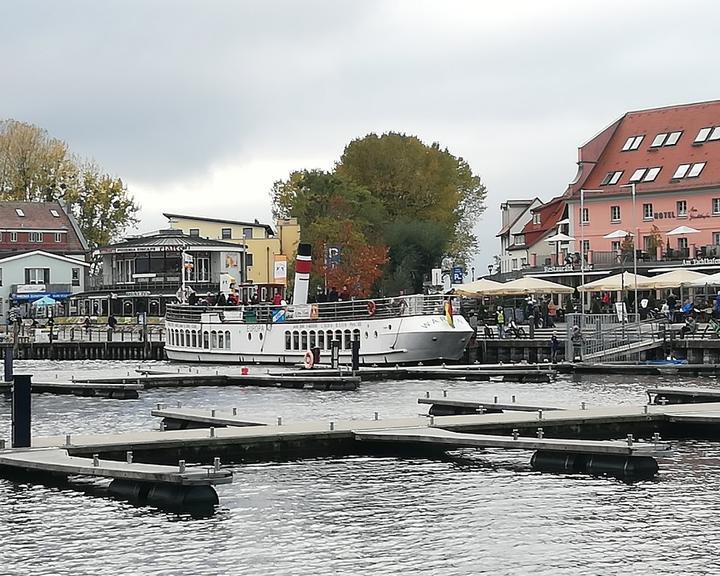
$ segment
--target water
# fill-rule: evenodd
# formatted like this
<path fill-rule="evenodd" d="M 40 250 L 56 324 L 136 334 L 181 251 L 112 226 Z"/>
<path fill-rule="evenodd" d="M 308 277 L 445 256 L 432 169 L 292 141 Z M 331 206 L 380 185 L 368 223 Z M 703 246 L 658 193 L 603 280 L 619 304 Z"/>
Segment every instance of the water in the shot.
<path fill-rule="evenodd" d="M 614 480 L 535 473 L 529 469 L 529 452 L 458 450 L 441 459 L 353 457 L 234 466 L 235 483 L 218 487 L 221 507 L 212 518 L 191 519 L 68 490 L 0 480 L 0 575 L 140 574 L 247 575 L 415 574 L 474 575 L 720 574 L 720 522 L 720 443 L 682 442 L 671 457 L 661 461 L 658 479 L 629 485 Z M 33 434 L 122 431 L 157 428 L 159 422 L 148 414 L 157 402 L 196 407 L 238 407 L 241 414 L 271 418 L 282 415 L 285 422 L 304 419 L 371 418 L 375 410 L 382 416 L 411 416 L 426 410 L 415 402 L 427 389 L 437 394 L 445 388 L 451 397 L 509 399 L 515 393 L 518 402 L 573 406 L 644 402 L 644 389 L 651 385 L 713 386 L 714 379 L 599 375 L 578 380 L 566 376 L 550 384 L 431 382 L 369 383 L 356 392 L 325 392 L 242 388 L 159 389 L 141 393 L 141 399 L 127 401 L 43 395 L 34 396 Z M 67 380 L 72 375 L 120 375 L 135 367 L 122 362 L 37 362 L 19 362 L 15 372 L 32 372 L 36 380 Z M 0 430 L 9 432 L 9 401 L 0 402 Z"/>

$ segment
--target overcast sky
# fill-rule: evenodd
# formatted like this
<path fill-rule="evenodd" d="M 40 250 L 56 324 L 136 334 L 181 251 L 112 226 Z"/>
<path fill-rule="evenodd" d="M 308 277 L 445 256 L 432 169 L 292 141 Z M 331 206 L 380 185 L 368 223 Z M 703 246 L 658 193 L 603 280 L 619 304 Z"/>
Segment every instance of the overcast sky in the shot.
<path fill-rule="evenodd" d="M 467 160 L 488 188 L 487 210 L 477 227 L 482 249 L 476 260 L 479 276 L 498 251 L 499 204 L 506 199 L 537 196 L 545 200 L 563 192 L 576 171 L 577 147 L 629 110 L 720 98 L 720 76 L 717 72 L 719 1 L 600 1 L 306 0 L 302 1 L 4 0 L 0 6 L 0 117 L 35 123 L 67 142 L 75 153 L 95 159 L 106 171 L 123 178 L 142 207 L 141 232 L 165 226 L 164 211 L 270 222 L 269 193 L 272 183 L 298 168 L 331 168 L 347 142 L 370 132 L 401 131 L 441 145 Z"/>

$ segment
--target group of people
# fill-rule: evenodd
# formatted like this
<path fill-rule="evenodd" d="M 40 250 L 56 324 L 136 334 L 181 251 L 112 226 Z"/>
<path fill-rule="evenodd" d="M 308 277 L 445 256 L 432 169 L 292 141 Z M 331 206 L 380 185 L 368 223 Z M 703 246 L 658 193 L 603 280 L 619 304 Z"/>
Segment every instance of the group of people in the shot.
<path fill-rule="evenodd" d="M 320 303 L 329 302 L 348 301 L 352 299 L 352 298 L 347 285 L 343 285 L 340 293 L 334 285 L 328 290 L 318 287 L 317 294 L 315 298 L 315 302 Z"/>

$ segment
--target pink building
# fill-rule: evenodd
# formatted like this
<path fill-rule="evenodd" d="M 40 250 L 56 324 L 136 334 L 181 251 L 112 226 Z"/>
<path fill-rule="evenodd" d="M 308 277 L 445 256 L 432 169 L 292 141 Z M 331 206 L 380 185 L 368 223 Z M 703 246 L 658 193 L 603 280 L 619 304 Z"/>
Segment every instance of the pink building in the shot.
<path fill-rule="evenodd" d="M 677 265 L 681 263 L 720 268 L 720 100 L 632 112 L 628 113 L 606 128 L 579 149 L 578 174 L 566 192 L 571 235 L 576 239 L 570 249 L 580 253 L 582 241 L 587 261 L 599 267 L 616 265 L 624 240 L 620 231 L 639 235 L 638 254 L 643 267 L 658 266 L 659 262 Z M 668 234 L 682 225 L 686 227 L 685 233 Z M 625 244 L 626 252 L 632 252 L 628 239 Z M 620 237 L 604 238 L 614 232 Z M 633 187 L 636 192 L 633 206 Z"/>

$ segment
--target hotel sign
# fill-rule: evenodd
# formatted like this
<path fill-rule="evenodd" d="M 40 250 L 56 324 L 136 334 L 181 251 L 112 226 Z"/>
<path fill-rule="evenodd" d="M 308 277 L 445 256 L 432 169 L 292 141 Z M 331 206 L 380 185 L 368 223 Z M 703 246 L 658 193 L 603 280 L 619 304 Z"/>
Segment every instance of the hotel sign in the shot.
<path fill-rule="evenodd" d="M 581 270 L 581 266 L 577 265 L 568 264 L 563 266 L 545 266 L 543 271 L 548 273 L 563 272 L 570 272 L 577 271 Z M 589 271 L 593 270 L 593 264 L 587 264 L 583 267 L 585 271 Z"/>
<path fill-rule="evenodd" d="M 720 258 L 696 258 L 694 259 L 685 259 L 681 262 L 683 266 L 688 265 L 720 265 Z"/>

